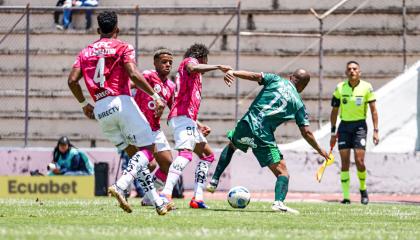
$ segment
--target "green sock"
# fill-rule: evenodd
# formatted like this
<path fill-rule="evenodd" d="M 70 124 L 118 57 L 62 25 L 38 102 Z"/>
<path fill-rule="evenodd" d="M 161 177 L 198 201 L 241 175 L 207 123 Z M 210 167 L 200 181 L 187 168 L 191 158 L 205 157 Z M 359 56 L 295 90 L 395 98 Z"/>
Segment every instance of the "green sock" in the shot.
<path fill-rule="evenodd" d="M 342 171 L 341 174 L 341 182 L 343 194 L 344 199 L 350 199 L 350 178 L 349 171 Z"/>
<path fill-rule="evenodd" d="M 360 190 L 366 190 L 366 180 L 367 172 L 366 170 L 362 172 L 358 171 L 357 170 L 357 175 L 359 179 L 360 183 Z"/>
<path fill-rule="evenodd" d="M 277 179 L 275 187 L 275 201 L 284 201 L 286 197 L 288 190 L 288 188 L 289 178 L 285 176 L 279 176 Z"/>
<path fill-rule="evenodd" d="M 221 153 L 219 160 L 212 178 L 218 181 L 220 178 L 220 177 L 226 168 L 229 164 L 235 151 L 235 149 L 231 148 L 228 144 L 223 150 Z"/>

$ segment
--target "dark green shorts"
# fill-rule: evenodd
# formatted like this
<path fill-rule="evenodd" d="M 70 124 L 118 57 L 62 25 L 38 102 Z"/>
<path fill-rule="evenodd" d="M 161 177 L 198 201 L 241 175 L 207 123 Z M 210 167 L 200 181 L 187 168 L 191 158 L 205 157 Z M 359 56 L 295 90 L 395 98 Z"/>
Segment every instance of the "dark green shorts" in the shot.
<path fill-rule="evenodd" d="M 284 158 L 274 140 L 270 144 L 263 141 L 259 138 L 254 135 L 249 127 L 248 123 L 244 121 L 239 121 L 236 126 L 235 129 L 228 132 L 227 136 L 234 145 L 237 148 L 244 152 L 247 152 L 248 148 L 251 148 L 253 153 L 256 157 L 261 167 L 265 167 L 278 162 Z"/>

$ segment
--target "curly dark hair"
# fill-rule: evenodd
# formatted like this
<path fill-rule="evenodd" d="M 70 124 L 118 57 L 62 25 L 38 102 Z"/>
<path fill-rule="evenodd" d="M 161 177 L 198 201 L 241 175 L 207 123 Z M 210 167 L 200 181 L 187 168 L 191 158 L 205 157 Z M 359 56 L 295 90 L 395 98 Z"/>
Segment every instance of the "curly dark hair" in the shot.
<path fill-rule="evenodd" d="M 112 32 L 115 28 L 117 26 L 118 20 L 117 14 L 113 11 L 107 11 L 100 13 L 97 17 L 98 24 L 102 33 L 107 34 Z"/>
<path fill-rule="evenodd" d="M 200 58 L 205 57 L 209 54 L 209 50 L 208 49 L 204 44 L 196 43 L 195 43 L 185 52 L 184 57 L 185 58 L 191 57 L 196 58 Z"/>

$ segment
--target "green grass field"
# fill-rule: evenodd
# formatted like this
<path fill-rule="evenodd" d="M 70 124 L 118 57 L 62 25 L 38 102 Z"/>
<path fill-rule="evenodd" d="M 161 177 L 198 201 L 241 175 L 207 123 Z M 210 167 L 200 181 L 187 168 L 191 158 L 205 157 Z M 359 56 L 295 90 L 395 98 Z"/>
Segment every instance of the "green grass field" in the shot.
<path fill-rule="evenodd" d="M 224 201 L 207 201 L 212 210 L 193 210 L 188 208 L 188 200 L 176 200 L 178 209 L 165 216 L 158 216 L 153 208 L 139 206 L 139 199 L 130 199 L 134 207 L 133 213 L 128 214 L 119 209 L 113 198 L 96 198 L 92 200 L 44 200 L 41 204 L 33 200 L 0 199 L 0 239 L 113 239 L 245 239 L 420 239 L 420 206 L 395 204 L 371 204 L 365 207 L 359 204 L 343 205 L 336 203 L 288 203 L 302 213 L 298 216 L 270 211 L 270 202 L 251 202 L 247 208 L 242 210 L 233 209 Z"/>

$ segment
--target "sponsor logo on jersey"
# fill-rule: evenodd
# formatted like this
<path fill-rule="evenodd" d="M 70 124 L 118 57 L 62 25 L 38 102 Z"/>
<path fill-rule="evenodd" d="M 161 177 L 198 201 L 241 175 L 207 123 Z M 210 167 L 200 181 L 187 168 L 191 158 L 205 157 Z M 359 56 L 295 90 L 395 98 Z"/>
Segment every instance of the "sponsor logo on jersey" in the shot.
<path fill-rule="evenodd" d="M 96 100 L 96 101 L 104 97 L 108 96 L 108 94 L 112 93 L 107 89 L 105 89 L 105 90 L 94 95 Z"/>
<path fill-rule="evenodd" d="M 154 86 L 154 90 L 158 93 L 162 92 L 160 91 L 162 90 L 160 85 L 159 84 L 155 84 Z"/>

